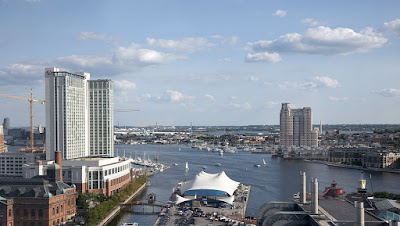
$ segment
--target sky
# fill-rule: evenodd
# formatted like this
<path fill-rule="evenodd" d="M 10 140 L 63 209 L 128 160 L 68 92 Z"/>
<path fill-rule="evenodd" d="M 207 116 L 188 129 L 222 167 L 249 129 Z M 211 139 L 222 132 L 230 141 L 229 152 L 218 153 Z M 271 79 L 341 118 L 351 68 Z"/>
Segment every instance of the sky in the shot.
<path fill-rule="evenodd" d="M 154 125 L 242 125 L 279 124 L 279 114 L 281 103 L 288 102 L 293 108 L 312 107 L 314 124 L 372 124 L 378 123 L 400 124 L 400 1 L 357 0 L 353 1 L 220 0 L 188 1 L 181 0 L 139 1 L 114 0 L 78 1 L 44 0 L 0 0 L 0 94 L 28 97 L 31 89 L 36 99 L 45 99 L 44 67 L 56 67 L 69 72 L 89 72 L 92 79 L 108 78 L 114 80 L 114 109 L 141 109 L 136 112 L 115 112 L 115 125 L 133 125 L 137 126 Z M 0 97 L 0 121 L 5 117 L 10 117 L 12 127 L 29 126 L 29 103 L 21 100 Z M 45 124 L 45 105 L 34 104 L 34 125 Z"/>

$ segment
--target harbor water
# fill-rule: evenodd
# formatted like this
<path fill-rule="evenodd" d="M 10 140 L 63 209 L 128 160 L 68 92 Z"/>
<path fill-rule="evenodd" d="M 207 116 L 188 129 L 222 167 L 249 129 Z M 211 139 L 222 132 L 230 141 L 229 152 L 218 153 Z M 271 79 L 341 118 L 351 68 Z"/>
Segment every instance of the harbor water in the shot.
<path fill-rule="evenodd" d="M 222 157 L 216 152 L 209 152 L 192 148 L 187 146 L 153 145 L 115 145 L 115 154 L 130 156 L 135 159 L 135 155 L 143 158 L 144 153 L 153 160 L 157 153 L 160 162 L 171 167 L 148 178 L 152 184 L 136 199 L 141 201 L 147 194 L 155 193 L 158 201 L 162 203 L 166 203 L 171 195 L 173 188 L 182 180 L 190 180 L 205 167 L 204 171 L 208 173 L 217 173 L 223 170 L 231 179 L 252 186 L 247 208 L 246 216 L 255 216 L 258 208 L 266 202 L 273 201 L 289 201 L 293 196 L 293 194 L 299 191 L 299 171 L 305 171 L 307 175 L 307 191 L 312 177 L 318 178 L 320 192 L 330 185 L 332 181 L 336 181 L 339 186 L 343 187 L 346 193 L 355 192 L 361 174 L 361 170 L 334 167 L 319 163 L 315 163 L 296 160 L 284 160 L 280 158 L 271 158 L 271 154 L 254 154 L 240 150 L 236 153 L 225 153 Z M 396 193 L 400 193 L 400 174 L 377 172 L 363 172 L 367 181 L 367 187 L 369 191 L 384 191 Z M 155 215 L 139 215 L 125 210 L 108 225 L 120 225 L 125 222 L 137 222 L 141 225 L 152 225 L 158 217 Z M 264 158 L 268 166 L 262 167 L 254 167 L 254 163 L 261 164 Z M 185 163 L 188 162 L 189 167 L 189 171 L 185 171 Z M 216 163 L 220 163 L 221 167 L 216 166 Z"/>

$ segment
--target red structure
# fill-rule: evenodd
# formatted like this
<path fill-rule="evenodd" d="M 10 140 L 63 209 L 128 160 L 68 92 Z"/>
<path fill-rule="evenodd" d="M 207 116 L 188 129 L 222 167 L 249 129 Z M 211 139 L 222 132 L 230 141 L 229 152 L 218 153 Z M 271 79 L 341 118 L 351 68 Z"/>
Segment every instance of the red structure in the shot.
<path fill-rule="evenodd" d="M 337 197 L 344 194 L 344 192 L 343 188 L 338 187 L 337 183 L 334 180 L 331 184 L 331 187 L 325 187 L 325 189 L 323 193 L 324 195 L 322 196 L 327 197 Z"/>

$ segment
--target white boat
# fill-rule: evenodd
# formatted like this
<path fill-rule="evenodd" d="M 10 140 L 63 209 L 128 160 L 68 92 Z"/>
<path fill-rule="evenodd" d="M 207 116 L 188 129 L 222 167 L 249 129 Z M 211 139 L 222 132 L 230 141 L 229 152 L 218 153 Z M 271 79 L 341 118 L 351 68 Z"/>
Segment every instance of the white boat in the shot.
<path fill-rule="evenodd" d="M 261 165 L 259 164 L 254 164 L 254 167 L 261 167 Z"/>
<path fill-rule="evenodd" d="M 177 163 L 173 163 L 173 166 L 177 166 L 178 164 Z"/>
<path fill-rule="evenodd" d="M 263 159 L 263 165 L 266 166 L 267 165 L 264 158 Z"/>
<path fill-rule="evenodd" d="M 220 156 L 223 156 L 224 151 L 223 153 L 222 149 L 219 153 Z"/>
<path fill-rule="evenodd" d="M 120 226 L 138 226 L 140 225 L 136 222 L 133 223 L 127 222 L 128 223 L 124 223 Z"/>
<path fill-rule="evenodd" d="M 186 162 L 186 164 L 185 169 L 188 170 L 189 170 L 188 162 Z"/>

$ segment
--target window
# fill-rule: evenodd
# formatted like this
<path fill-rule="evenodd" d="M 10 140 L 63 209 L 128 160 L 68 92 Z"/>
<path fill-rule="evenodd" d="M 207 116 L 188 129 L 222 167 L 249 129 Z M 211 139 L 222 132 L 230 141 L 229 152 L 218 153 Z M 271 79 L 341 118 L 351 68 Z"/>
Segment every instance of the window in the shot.
<path fill-rule="evenodd" d="M 28 212 L 27 209 L 24 209 L 24 216 L 28 216 Z"/>
<path fill-rule="evenodd" d="M 57 215 L 59 212 L 59 207 L 57 205 L 56 210 Z"/>
<path fill-rule="evenodd" d="M 35 217 L 36 213 L 35 215 L 35 209 L 31 209 L 31 217 Z"/>
<path fill-rule="evenodd" d="M 52 215 L 56 214 L 55 213 L 55 208 L 52 208 Z"/>
<path fill-rule="evenodd" d="M 31 226 L 35 226 L 35 222 L 31 222 L 30 224 Z"/>
<path fill-rule="evenodd" d="M 43 212 L 41 208 L 40 210 L 39 208 L 38 213 L 39 218 L 42 218 L 43 216 Z"/>
<path fill-rule="evenodd" d="M 12 214 L 11 209 L 9 209 L 8 214 L 8 215 L 10 218 Z"/>
<path fill-rule="evenodd" d="M 61 214 L 63 211 L 63 205 L 61 205 Z"/>

